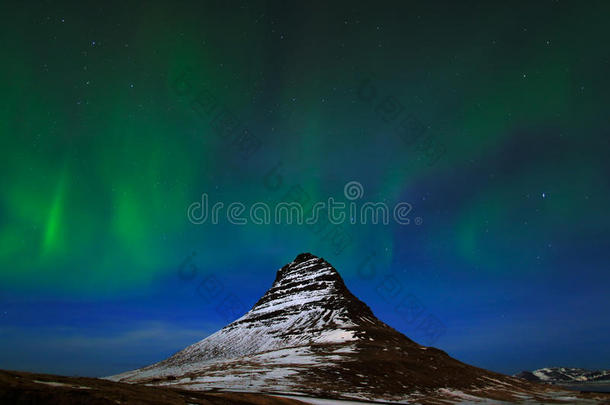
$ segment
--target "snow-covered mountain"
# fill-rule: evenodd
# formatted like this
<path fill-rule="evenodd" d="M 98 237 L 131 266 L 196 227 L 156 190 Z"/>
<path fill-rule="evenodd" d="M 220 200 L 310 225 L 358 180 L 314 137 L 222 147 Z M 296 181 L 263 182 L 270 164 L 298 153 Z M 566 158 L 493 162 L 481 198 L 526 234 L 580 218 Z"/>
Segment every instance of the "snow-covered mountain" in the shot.
<path fill-rule="evenodd" d="M 606 382 L 610 383 L 610 370 L 590 370 L 579 368 L 553 367 L 543 368 L 532 371 L 524 371 L 517 374 L 514 376 L 535 382 L 558 383 L 560 384 L 573 383 L 600 382 Z"/>
<path fill-rule="evenodd" d="M 158 363 L 107 378 L 117 381 L 158 385 L 169 385 L 192 390 L 222 389 L 306 394 L 319 397 L 401 401 L 476 400 L 482 397 L 508 401 L 529 398 L 540 400 L 557 393 L 556 389 L 530 383 L 521 379 L 495 373 L 461 363 L 439 349 L 421 346 L 376 318 L 368 306 L 350 293 L 339 274 L 327 261 L 304 252 L 279 270 L 272 286 L 249 312 L 217 332 Z"/>

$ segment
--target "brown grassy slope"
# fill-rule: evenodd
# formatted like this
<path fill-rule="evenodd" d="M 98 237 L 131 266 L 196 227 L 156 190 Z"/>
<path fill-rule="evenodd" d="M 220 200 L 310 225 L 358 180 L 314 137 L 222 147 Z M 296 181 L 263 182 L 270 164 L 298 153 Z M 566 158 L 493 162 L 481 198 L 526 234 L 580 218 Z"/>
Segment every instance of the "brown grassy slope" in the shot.
<path fill-rule="evenodd" d="M 246 393 L 214 392 L 195 392 L 169 388 L 153 387 L 114 382 L 93 378 L 61 376 L 12 371 L 0 371 L 0 404 L 39 404 L 62 405 L 87 404 L 96 405 L 116 404 L 153 405 L 183 405 L 187 404 L 226 405 L 234 404 L 249 405 L 303 405 L 304 403 L 295 399 L 281 398 L 262 394 Z M 43 382 L 58 383 L 63 385 L 57 386 L 47 384 Z"/>

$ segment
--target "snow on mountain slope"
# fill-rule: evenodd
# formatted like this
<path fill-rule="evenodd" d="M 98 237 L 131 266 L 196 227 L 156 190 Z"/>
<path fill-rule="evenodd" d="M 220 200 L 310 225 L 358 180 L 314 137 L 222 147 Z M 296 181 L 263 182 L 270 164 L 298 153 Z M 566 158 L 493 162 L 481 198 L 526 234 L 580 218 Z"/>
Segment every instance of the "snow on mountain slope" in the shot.
<path fill-rule="evenodd" d="M 188 347 L 164 361 L 145 368 L 113 377 L 128 381 L 137 378 L 168 375 L 198 369 L 211 361 L 229 359 L 283 348 L 322 343 L 339 343 L 352 341 L 363 337 L 362 325 L 378 325 L 382 327 L 387 326 L 377 320 L 367 306 L 356 298 L 348 291 L 336 270 L 324 260 L 309 254 L 301 254 L 292 262 L 280 269 L 272 286 L 248 313 L 205 339 Z"/>

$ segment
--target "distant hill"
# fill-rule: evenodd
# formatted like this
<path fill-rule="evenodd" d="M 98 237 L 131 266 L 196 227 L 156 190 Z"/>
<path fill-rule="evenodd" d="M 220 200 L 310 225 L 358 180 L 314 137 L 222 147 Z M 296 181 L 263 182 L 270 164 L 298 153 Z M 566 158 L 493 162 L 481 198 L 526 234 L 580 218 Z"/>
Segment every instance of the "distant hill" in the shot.
<path fill-rule="evenodd" d="M 533 382 L 560 384 L 594 382 L 606 382 L 610 384 L 610 370 L 590 370 L 579 368 L 555 367 L 551 367 L 547 368 L 543 368 L 532 371 L 522 371 L 514 376 Z"/>

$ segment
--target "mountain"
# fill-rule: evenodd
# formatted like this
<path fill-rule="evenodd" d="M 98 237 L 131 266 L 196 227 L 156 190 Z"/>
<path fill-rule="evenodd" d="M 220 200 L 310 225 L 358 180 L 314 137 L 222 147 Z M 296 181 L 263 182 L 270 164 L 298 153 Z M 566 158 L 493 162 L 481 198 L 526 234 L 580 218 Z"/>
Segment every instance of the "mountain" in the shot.
<path fill-rule="evenodd" d="M 278 271 L 273 285 L 245 315 L 213 334 L 158 363 L 107 378 L 116 381 L 163 386 L 173 386 L 191 390 L 220 389 L 224 390 L 299 394 L 318 397 L 383 401 L 413 401 L 435 403 L 439 400 L 470 401 L 482 398 L 509 401 L 529 399 L 538 403 L 561 394 L 553 387 L 535 384 L 468 365 L 454 359 L 442 350 L 418 344 L 376 318 L 369 307 L 350 292 L 338 272 L 325 260 L 308 253 L 302 253 Z"/>
<path fill-rule="evenodd" d="M 584 383 L 593 382 L 597 383 L 606 382 L 610 384 L 610 370 L 590 370 L 579 368 L 552 367 L 548 368 L 542 368 L 531 372 L 525 371 L 516 374 L 515 377 L 523 378 L 529 381 L 559 384 L 574 383 Z"/>

